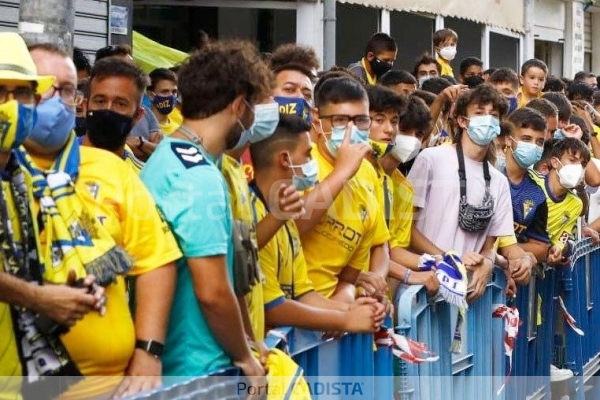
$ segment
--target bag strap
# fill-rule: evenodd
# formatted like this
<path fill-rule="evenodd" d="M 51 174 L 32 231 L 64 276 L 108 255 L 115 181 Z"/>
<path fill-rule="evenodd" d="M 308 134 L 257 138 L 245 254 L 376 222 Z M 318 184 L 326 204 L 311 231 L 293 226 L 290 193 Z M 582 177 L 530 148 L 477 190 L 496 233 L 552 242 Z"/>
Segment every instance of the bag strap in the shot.
<path fill-rule="evenodd" d="M 389 191 L 388 178 L 387 174 L 383 179 L 384 199 L 384 213 L 386 225 L 389 229 L 390 224 L 391 214 L 391 209 Z"/>
<path fill-rule="evenodd" d="M 460 190 L 461 198 L 466 196 L 466 184 L 467 186 L 466 177 L 466 171 L 464 161 L 464 156 L 461 144 L 457 142 L 456 148 L 459 167 L 458 174 L 459 172 Z M 484 177 L 486 188 L 490 188 L 491 174 L 490 176 L 488 161 L 484 159 L 483 164 L 483 169 Z"/>

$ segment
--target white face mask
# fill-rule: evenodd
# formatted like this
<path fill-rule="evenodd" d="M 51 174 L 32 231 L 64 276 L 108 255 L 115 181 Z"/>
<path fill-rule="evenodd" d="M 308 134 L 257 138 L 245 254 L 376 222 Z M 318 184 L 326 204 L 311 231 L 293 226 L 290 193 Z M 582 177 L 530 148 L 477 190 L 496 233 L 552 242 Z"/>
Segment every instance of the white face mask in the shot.
<path fill-rule="evenodd" d="M 401 134 L 397 135 L 396 134 L 395 143 L 390 153 L 395 159 L 402 163 L 405 163 L 411 160 L 417 156 L 421 148 L 421 144 L 420 140 L 415 137 Z"/>
<path fill-rule="evenodd" d="M 441 48 L 439 51 L 439 55 L 443 58 L 448 61 L 452 61 L 455 57 L 457 52 L 456 46 L 448 46 Z"/>
<path fill-rule="evenodd" d="M 564 165 L 559 161 L 560 164 L 564 166 L 558 171 L 559 181 L 562 186 L 567 189 L 572 189 L 576 187 L 580 182 L 583 176 L 584 170 L 582 164 L 572 164 Z"/>

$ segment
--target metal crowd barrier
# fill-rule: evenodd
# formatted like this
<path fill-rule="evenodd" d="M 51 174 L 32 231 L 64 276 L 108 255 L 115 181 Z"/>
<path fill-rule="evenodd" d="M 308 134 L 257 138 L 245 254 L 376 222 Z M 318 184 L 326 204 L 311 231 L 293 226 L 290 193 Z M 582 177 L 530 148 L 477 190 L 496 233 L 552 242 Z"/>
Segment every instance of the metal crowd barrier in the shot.
<path fill-rule="evenodd" d="M 457 317 L 457 309 L 442 301 L 433 301 L 421 285 L 404 287 L 396 304 L 397 320 L 395 331 L 412 339 L 424 343 L 441 357 L 437 362 L 415 365 L 393 358 L 391 348 L 375 348 L 373 334 L 348 334 L 336 340 L 323 340 L 322 333 L 289 328 L 278 329 L 279 335 L 267 337 L 266 343 L 270 347 L 285 348 L 302 368 L 310 389 L 323 377 L 359 377 L 364 399 L 388 400 L 398 398 L 403 400 L 454 399 L 476 398 L 482 400 L 525 399 L 551 399 L 550 364 L 571 369 L 575 375 L 571 383 L 571 399 L 600 398 L 600 388 L 591 385 L 591 378 L 600 372 L 600 341 L 597 335 L 600 324 L 600 246 L 594 246 L 588 238 L 575 244 L 571 266 L 560 269 L 539 267 L 528 286 L 519 287 L 517 299 L 507 301 L 504 294 L 505 282 L 504 272 L 496 267 L 484 295 L 469 307 L 463 328 L 462 351 L 458 354 L 449 352 Z M 243 377 L 237 369 L 231 368 L 212 375 L 176 381 L 166 380 L 160 389 L 138 395 L 134 399 L 238 399 L 237 385 Z M 496 304 L 515 305 L 519 310 L 521 321 L 513 355 L 511 376 L 507 377 L 509 366 L 504 347 L 504 319 L 491 317 Z M 581 337 L 565 323 L 556 299 L 559 295 L 585 335 Z M 343 393 L 338 397 L 329 393 L 319 397 L 328 399 L 347 398 Z M 504 390 L 498 391 L 506 383 Z"/>
<path fill-rule="evenodd" d="M 396 372 L 396 393 L 404 400 L 422 400 L 439 398 L 448 399 L 464 399 L 468 398 L 487 399 L 503 399 L 504 395 L 497 396 L 496 392 L 503 384 L 505 367 L 503 341 L 503 320 L 492 318 L 493 304 L 505 304 L 504 288 L 505 284 L 504 272 L 495 267 L 490 283 L 483 296 L 471 305 L 466 315 L 466 322 L 463 328 L 462 350 L 458 355 L 450 352 L 457 316 L 457 309 L 442 301 L 432 302 L 422 286 L 409 286 L 401 295 L 398 304 L 398 323 L 397 330 L 402 334 L 414 340 L 426 343 L 430 349 L 439 355 L 439 361 L 420 365 L 410 364 L 404 361 L 397 361 Z"/>

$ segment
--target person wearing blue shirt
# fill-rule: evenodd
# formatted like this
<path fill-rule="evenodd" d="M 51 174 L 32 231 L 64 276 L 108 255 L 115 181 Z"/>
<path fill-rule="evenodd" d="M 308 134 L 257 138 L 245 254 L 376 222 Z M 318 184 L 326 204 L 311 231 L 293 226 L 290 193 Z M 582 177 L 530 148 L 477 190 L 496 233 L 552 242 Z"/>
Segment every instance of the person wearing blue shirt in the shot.
<path fill-rule="evenodd" d="M 251 43 L 234 41 L 214 43 L 191 56 L 182 66 L 180 71 L 183 125 L 170 136 L 161 141 L 141 173 L 142 179 L 155 198 L 161 212 L 175 235 L 184 256 L 177 264 L 177 288 L 171 314 L 163 356 L 163 371 L 165 375 L 196 376 L 210 373 L 233 364 L 241 368 L 247 377 L 258 377 L 266 374 L 262 365 L 253 357 L 245 337 L 241 313 L 232 287 L 233 271 L 233 244 L 231 207 L 226 183 L 215 163 L 224 151 L 244 144 L 250 138 L 248 134 L 241 135 L 252 126 L 254 116 L 253 109 L 258 100 L 268 96 L 272 84 L 270 72 Z"/>

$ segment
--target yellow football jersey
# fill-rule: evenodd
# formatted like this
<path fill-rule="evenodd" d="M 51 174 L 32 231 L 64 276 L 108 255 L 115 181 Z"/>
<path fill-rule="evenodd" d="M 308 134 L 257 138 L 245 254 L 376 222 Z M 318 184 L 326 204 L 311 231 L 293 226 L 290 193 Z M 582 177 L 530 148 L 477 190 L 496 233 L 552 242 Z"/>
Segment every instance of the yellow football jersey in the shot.
<path fill-rule="evenodd" d="M 245 222 L 248 226 L 253 227 L 252 234 L 256 235 L 255 225 L 251 203 L 249 189 L 242 165 L 232 157 L 224 154 L 220 161 L 220 168 L 227 182 L 229 188 L 233 215 L 235 219 Z M 263 285 L 257 284 L 253 286 L 252 290 L 246 297 L 250 319 L 256 340 L 263 340 L 265 336 L 265 322 L 263 300 Z M 254 240 L 256 245 L 256 236 Z"/>

